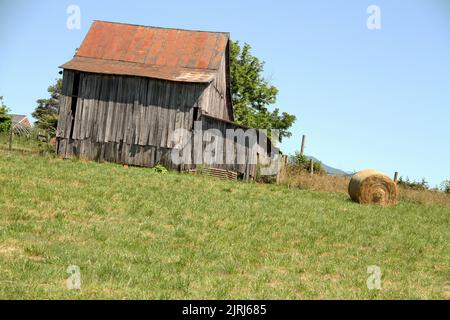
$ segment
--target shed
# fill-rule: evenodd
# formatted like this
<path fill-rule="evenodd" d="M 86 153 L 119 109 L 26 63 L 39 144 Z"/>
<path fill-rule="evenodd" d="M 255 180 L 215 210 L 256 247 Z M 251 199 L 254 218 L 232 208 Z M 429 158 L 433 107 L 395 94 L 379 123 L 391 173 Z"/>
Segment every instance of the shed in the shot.
<path fill-rule="evenodd" d="M 28 119 L 26 115 L 23 115 L 11 114 L 11 122 L 13 127 L 21 127 L 32 128 L 32 126 Z"/>
<path fill-rule="evenodd" d="M 235 123 L 231 97 L 229 55 L 229 33 L 172 29 L 99 21 L 95 20 L 73 59 L 63 65 L 63 84 L 57 131 L 57 154 L 63 157 L 73 157 L 150 167 L 158 164 L 181 170 L 193 170 L 200 162 L 185 160 L 194 158 L 195 150 L 187 158 L 185 154 L 181 163 L 173 161 L 172 149 L 201 144 L 204 149 L 209 142 L 189 136 L 189 141 L 177 141 L 176 133 L 180 128 L 193 134 L 195 121 L 199 121 L 202 130 L 214 128 L 218 136 L 213 140 L 217 143 L 220 133 L 226 141 L 225 129 L 244 129 Z M 244 162 L 204 161 L 212 167 L 234 171 L 248 180 L 256 176 L 256 164 L 249 155 Z M 254 154 L 255 143 L 244 142 L 246 155 Z M 237 150 L 239 143 L 234 137 L 232 143 Z"/>
<path fill-rule="evenodd" d="M 10 114 L 11 118 L 12 130 L 14 134 L 23 135 L 28 135 L 33 127 L 28 118 L 26 115 Z"/>

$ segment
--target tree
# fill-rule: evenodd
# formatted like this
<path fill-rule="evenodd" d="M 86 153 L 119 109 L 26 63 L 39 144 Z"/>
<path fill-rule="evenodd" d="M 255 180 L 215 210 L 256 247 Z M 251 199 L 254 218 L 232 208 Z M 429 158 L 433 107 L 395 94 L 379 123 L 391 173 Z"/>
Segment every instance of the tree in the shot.
<path fill-rule="evenodd" d="M 230 61 L 232 93 L 232 98 L 234 107 L 235 121 L 240 124 L 249 127 L 261 129 L 276 129 L 280 130 L 280 140 L 284 137 L 290 137 L 291 133 L 289 129 L 295 121 L 296 117 L 285 112 L 281 113 L 277 107 L 272 111 L 268 111 L 268 106 L 275 104 L 278 90 L 275 86 L 269 84 L 262 74 L 264 70 L 264 63 L 250 53 L 251 47 L 246 43 L 241 47 L 239 43 L 231 41 L 230 50 Z"/>
<path fill-rule="evenodd" d="M 311 172 L 311 159 L 306 156 L 307 155 L 302 155 L 298 150 L 291 158 L 290 160 L 294 167 L 300 168 L 302 170 L 306 171 Z M 313 165 L 314 173 L 319 174 L 325 174 L 326 170 L 322 167 L 322 163 L 319 161 L 315 160 L 314 162 L 313 160 Z"/>
<path fill-rule="evenodd" d="M 9 108 L 5 105 L 3 100 L 3 96 L 0 96 L 0 132 L 7 132 L 10 130 L 11 124 L 11 117 L 9 114 Z"/>
<path fill-rule="evenodd" d="M 450 179 L 443 181 L 441 185 L 441 188 L 445 193 L 450 194 Z"/>
<path fill-rule="evenodd" d="M 37 127 L 41 129 L 46 131 L 50 136 L 54 136 L 56 132 L 58 117 L 59 100 L 62 90 L 62 79 L 56 79 L 56 83 L 48 87 L 48 91 L 50 95 L 50 98 L 37 100 L 37 106 L 35 110 L 31 115 L 36 119 L 37 119 L 36 123 Z"/>

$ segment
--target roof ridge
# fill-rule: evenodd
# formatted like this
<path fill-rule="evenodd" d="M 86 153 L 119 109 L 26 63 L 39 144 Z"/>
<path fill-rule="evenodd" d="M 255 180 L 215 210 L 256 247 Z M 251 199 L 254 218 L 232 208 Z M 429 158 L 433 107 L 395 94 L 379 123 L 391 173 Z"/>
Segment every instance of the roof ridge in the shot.
<path fill-rule="evenodd" d="M 166 27 L 152 26 L 137 24 L 128 23 L 122 22 L 118 22 L 94 19 L 93 21 L 96 22 L 108 23 L 113 24 L 117 24 L 133 26 L 140 27 L 156 29 L 175 30 L 191 32 L 216 33 L 214 34 L 224 34 L 228 35 L 229 38 L 231 32 L 214 31 L 198 30 L 194 29 L 174 28 Z"/>

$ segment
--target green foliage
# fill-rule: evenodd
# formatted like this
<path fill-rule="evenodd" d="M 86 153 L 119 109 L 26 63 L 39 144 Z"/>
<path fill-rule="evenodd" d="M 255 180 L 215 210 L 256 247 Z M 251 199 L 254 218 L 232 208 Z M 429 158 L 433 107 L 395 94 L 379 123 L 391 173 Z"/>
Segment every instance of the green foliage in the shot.
<path fill-rule="evenodd" d="M 446 193 L 450 194 L 450 179 L 443 181 L 441 185 L 441 189 Z"/>
<path fill-rule="evenodd" d="M 250 53 L 251 47 L 246 43 L 241 47 L 239 43 L 232 40 L 230 50 L 230 64 L 231 74 L 232 96 L 235 118 L 236 122 L 245 126 L 260 129 L 276 129 L 280 130 L 280 139 L 291 136 L 289 129 L 295 121 L 296 117 L 285 112 L 281 113 L 277 107 L 272 111 L 268 111 L 268 106 L 275 104 L 278 89 L 263 78 L 264 63 Z"/>
<path fill-rule="evenodd" d="M 310 172 L 311 170 L 311 163 L 310 159 L 306 156 L 305 155 L 301 155 L 300 152 L 296 152 L 292 158 L 291 156 L 291 162 L 292 162 L 294 166 L 298 167 L 302 170 L 304 170 Z M 322 166 L 320 161 L 314 161 L 313 164 L 314 173 L 317 174 L 324 174 L 327 172 L 326 171 Z"/>
<path fill-rule="evenodd" d="M 397 183 L 399 185 L 409 189 L 418 190 L 427 190 L 429 189 L 429 185 L 427 181 L 423 178 L 421 179 L 423 180 L 419 181 L 410 180 L 407 176 L 405 180 L 403 177 L 400 177 Z"/>
<path fill-rule="evenodd" d="M 300 152 L 295 152 L 294 157 L 294 164 L 302 166 L 309 162 L 308 158 L 304 155 L 300 154 Z"/>
<path fill-rule="evenodd" d="M 3 100 L 3 96 L 0 96 L 0 132 L 7 132 L 10 130 L 11 124 L 11 116 L 9 115 L 9 111 L 10 111 L 6 105 L 5 105 Z"/>
<path fill-rule="evenodd" d="M 168 172 L 167 167 L 166 169 L 163 165 L 159 164 L 155 166 L 152 169 L 154 172 L 163 174 L 167 174 Z"/>
<path fill-rule="evenodd" d="M 50 98 L 37 100 L 37 106 L 35 110 L 32 114 L 35 119 L 37 119 L 36 124 L 39 129 L 45 130 L 48 135 L 53 137 L 56 133 L 57 124 L 58 120 L 59 98 L 61 94 L 62 88 L 62 79 L 60 78 L 56 80 L 56 83 L 48 87 L 48 91 L 50 95 Z"/>
<path fill-rule="evenodd" d="M 277 176 L 275 175 L 262 175 L 261 172 L 262 168 L 267 167 L 259 162 L 256 165 L 256 173 L 255 180 L 257 183 L 261 183 L 270 184 L 276 183 L 277 179 Z"/>

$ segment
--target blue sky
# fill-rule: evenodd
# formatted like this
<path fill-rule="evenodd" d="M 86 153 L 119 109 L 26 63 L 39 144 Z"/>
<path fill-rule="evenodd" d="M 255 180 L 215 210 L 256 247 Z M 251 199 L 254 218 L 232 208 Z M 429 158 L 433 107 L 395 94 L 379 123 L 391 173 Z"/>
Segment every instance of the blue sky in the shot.
<path fill-rule="evenodd" d="M 290 154 L 298 149 L 302 133 L 308 135 L 306 152 L 329 165 L 350 171 L 371 167 L 392 175 L 394 171 L 414 179 L 426 178 L 433 187 L 450 176 L 450 0 L 383 1 L 379 0 L 301 1 L 131 1 L 8 1 L 0 0 L 0 93 L 14 113 L 31 114 L 35 106 L 35 100 L 47 96 L 46 89 L 58 75 L 58 67 L 72 57 L 94 19 L 157 26 L 230 32 L 232 39 L 247 42 L 252 46 L 254 54 L 266 62 L 266 77 L 279 88 L 277 107 L 297 116 L 292 138 L 284 141 L 281 148 Z M 381 8 L 381 30 L 370 30 L 366 27 L 367 7 L 373 3 Z M 72 3 L 81 8 L 81 30 L 66 29 L 67 8 Z"/>

